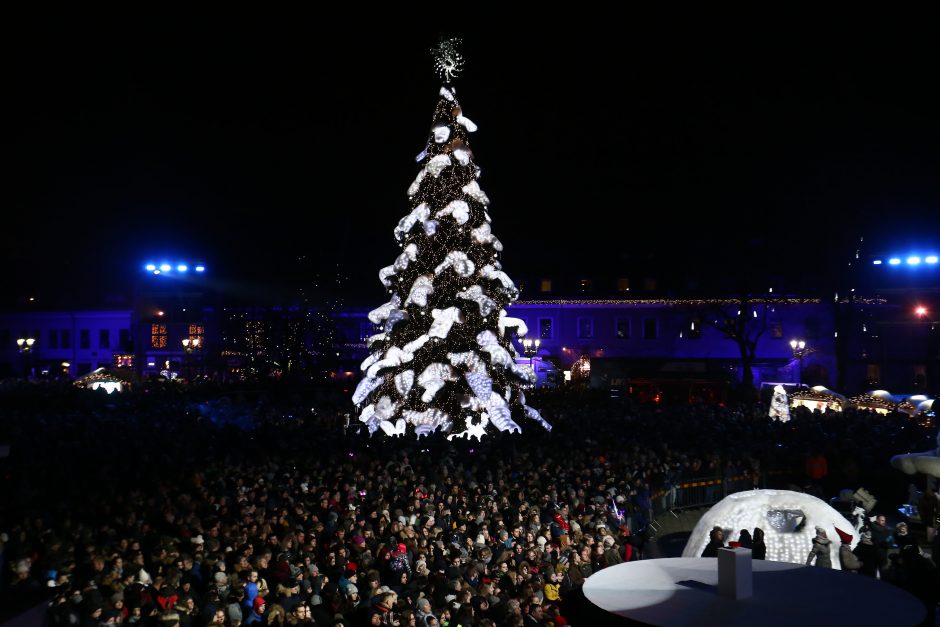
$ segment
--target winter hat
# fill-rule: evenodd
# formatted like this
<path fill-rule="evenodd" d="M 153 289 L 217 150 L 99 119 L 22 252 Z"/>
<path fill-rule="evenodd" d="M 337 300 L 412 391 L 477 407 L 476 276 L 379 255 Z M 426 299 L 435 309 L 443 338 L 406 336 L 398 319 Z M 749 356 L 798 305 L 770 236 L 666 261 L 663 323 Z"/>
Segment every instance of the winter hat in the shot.
<path fill-rule="evenodd" d="M 538 536 L 537 541 L 537 543 L 540 548 L 544 548 L 544 547 L 547 542 L 546 538 L 543 536 Z"/>
<path fill-rule="evenodd" d="M 219 571 L 214 574 L 214 579 L 217 584 L 223 584 L 227 582 L 227 576 L 225 572 Z"/>
<path fill-rule="evenodd" d="M 191 543 L 198 545 L 203 545 L 205 542 L 201 534 L 200 534 L 190 539 Z"/>
<path fill-rule="evenodd" d="M 138 574 L 138 580 L 141 584 L 148 585 L 152 584 L 152 579 L 149 573 L 145 569 L 141 568 Z"/>
<path fill-rule="evenodd" d="M 320 605 L 324 602 L 321 596 L 317 594 L 313 594 L 310 598 L 309 602 L 311 606 L 315 606 Z"/>
<path fill-rule="evenodd" d="M 352 594 L 356 594 L 359 592 L 357 586 L 353 584 L 348 584 L 346 588 L 346 595 L 348 596 Z"/>
<path fill-rule="evenodd" d="M 260 596 L 256 596 L 253 602 L 253 609 L 256 613 L 260 613 L 259 608 L 266 605 L 264 598 Z"/>
<path fill-rule="evenodd" d="M 853 537 L 851 534 L 847 533 L 836 527 L 835 529 L 840 539 L 841 543 L 848 545 L 852 543 Z"/>
<path fill-rule="evenodd" d="M 400 553 L 404 553 L 407 551 L 407 547 L 404 543 L 400 543 L 397 547 L 397 551 Z"/>
<path fill-rule="evenodd" d="M 815 526 L 816 536 L 822 538 L 827 538 L 827 535 L 825 529 L 819 526 Z"/>
<path fill-rule="evenodd" d="M 613 546 L 615 542 L 613 536 L 608 535 L 604 537 L 603 542 L 604 546 L 609 548 Z"/>
<path fill-rule="evenodd" d="M 234 622 L 236 621 L 240 623 L 243 619 L 243 615 L 240 607 L 238 603 L 230 603 L 227 607 L 227 614 L 230 621 Z"/>

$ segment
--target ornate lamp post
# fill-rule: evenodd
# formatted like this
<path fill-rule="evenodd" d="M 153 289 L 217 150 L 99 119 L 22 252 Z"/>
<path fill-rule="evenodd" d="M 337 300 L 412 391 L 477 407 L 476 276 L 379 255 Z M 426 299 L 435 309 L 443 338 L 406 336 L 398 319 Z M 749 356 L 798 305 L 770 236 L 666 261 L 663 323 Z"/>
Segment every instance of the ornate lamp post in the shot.
<path fill-rule="evenodd" d="M 533 340 L 529 338 L 522 339 L 523 353 L 524 355 L 529 358 L 529 364 L 531 369 L 533 366 L 533 357 L 538 353 L 540 345 L 540 339 Z"/>
<path fill-rule="evenodd" d="M 26 373 L 26 377 L 29 378 L 31 374 L 30 355 L 36 342 L 36 339 L 28 336 L 19 338 L 16 340 L 16 344 L 20 353 L 23 357 L 23 362 Z"/>
<path fill-rule="evenodd" d="M 192 354 L 200 349 L 201 345 L 200 339 L 197 337 L 182 338 L 182 346 L 187 355 L 187 360 L 189 362 L 189 370 L 192 371 Z"/>
<path fill-rule="evenodd" d="M 799 366 L 798 375 L 798 384 L 802 386 L 803 357 L 812 350 L 807 346 L 805 341 L 801 339 L 792 339 L 789 343 L 792 350 L 793 357 L 798 359 Z"/>

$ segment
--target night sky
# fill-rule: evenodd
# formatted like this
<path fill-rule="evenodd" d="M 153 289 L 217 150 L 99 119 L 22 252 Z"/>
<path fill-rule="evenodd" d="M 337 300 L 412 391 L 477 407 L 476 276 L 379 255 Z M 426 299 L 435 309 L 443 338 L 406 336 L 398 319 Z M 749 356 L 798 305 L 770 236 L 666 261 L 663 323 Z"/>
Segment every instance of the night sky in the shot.
<path fill-rule="evenodd" d="M 661 16 L 609 19 L 599 14 L 582 23 L 559 20 L 553 27 L 511 26 L 473 28 L 454 20 L 445 32 L 463 36 L 467 68 L 455 85 L 465 114 L 480 126 L 471 140 L 496 233 L 505 245 L 504 267 L 511 276 L 549 272 L 627 274 L 641 259 L 680 273 L 688 267 L 733 272 L 746 257 L 748 266 L 781 275 L 825 277 L 846 259 L 861 234 L 880 247 L 915 246 L 929 235 L 936 247 L 940 230 L 940 45 L 928 16 L 907 15 L 855 24 L 839 19 L 754 19 L 749 27 L 718 18 Z M 73 292 L 100 283 L 120 289 L 147 259 L 202 259 L 218 277 L 250 284 L 295 282 L 313 267 L 328 275 L 338 265 L 364 304 L 379 303 L 383 295 L 376 272 L 399 252 L 391 230 L 410 208 L 405 192 L 418 170 L 413 158 L 424 147 L 439 85 L 428 55 L 442 24 L 385 30 L 342 20 L 280 17 L 225 23 L 220 19 L 129 19 L 118 27 L 93 20 L 25 21 L 10 28 L 5 82 L 6 225 L 3 252 L 11 294 Z M 306 254 L 303 268 L 290 261 Z"/>

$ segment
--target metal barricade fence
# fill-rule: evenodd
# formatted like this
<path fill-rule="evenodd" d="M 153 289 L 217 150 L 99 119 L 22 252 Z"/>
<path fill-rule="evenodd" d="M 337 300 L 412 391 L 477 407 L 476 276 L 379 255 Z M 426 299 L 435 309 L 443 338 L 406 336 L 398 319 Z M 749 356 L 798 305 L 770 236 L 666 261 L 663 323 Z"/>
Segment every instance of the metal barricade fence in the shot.
<path fill-rule="evenodd" d="M 681 482 L 656 493 L 653 500 L 656 514 L 678 510 L 710 506 L 716 503 L 729 494 L 752 489 L 753 479 L 745 474 L 731 477 L 716 477 L 702 478 Z"/>

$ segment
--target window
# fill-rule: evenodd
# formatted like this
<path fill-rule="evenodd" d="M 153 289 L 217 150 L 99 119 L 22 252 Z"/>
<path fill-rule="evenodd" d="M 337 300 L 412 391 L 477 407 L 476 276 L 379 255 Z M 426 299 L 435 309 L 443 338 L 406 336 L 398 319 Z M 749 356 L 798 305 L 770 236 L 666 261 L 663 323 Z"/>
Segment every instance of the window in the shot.
<path fill-rule="evenodd" d="M 113 366 L 117 368 L 133 368 L 134 364 L 134 355 L 130 354 L 114 354 L 113 357 Z"/>
<path fill-rule="evenodd" d="M 658 335 L 658 321 L 652 318 L 648 318 L 643 320 L 643 339 L 648 340 L 657 339 Z"/>
<path fill-rule="evenodd" d="M 201 347 L 205 345 L 205 333 L 204 326 L 200 324 L 190 324 L 188 327 L 188 338 L 193 345 Z"/>
<path fill-rule="evenodd" d="M 552 292 L 552 283 L 551 279 L 541 279 L 540 290 L 542 292 Z"/>
<path fill-rule="evenodd" d="M 8 329 L 0 329 L 0 351 L 8 349 L 11 345 L 12 340 L 10 330 Z"/>
<path fill-rule="evenodd" d="M 539 338 L 544 339 L 551 339 L 553 330 L 552 319 L 544 318 L 539 318 Z"/>
<path fill-rule="evenodd" d="M 151 348 L 167 348 L 167 328 L 165 324 L 155 323 L 151 325 Z"/>
<path fill-rule="evenodd" d="M 119 329 L 119 348 L 122 350 L 127 351 L 131 350 L 130 343 L 130 331 L 127 329 Z"/>
<path fill-rule="evenodd" d="M 79 349 L 90 349 L 90 331 L 87 329 L 80 329 L 80 338 Z"/>
<path fill-rule="evenodd" d="M 616 321 L 615 334 L 617 339 L 630 339 L 631 335 L 631 323 L 629 319 L 617 319 Z"/>
<path fill-rule="evenodd" d="M 66 329 L 60 330 L 60 347 L 63 349 L 67 349 L 71 348 L 70 330 Z"/>
<path fill-rule="evenodd" d="M 775 320 L 770 322 L 770 337 L 773 339 L 783 339 L 784 335 L 784 331 L 783 327 L 782 322 L 778 320 Z"/>
<path fill-rule="evenodd" d="M 99 349 L 110 349 L 110 331 L 107 329 L 100 329 L 99 332 Z"/>
<path fill-rule="evenodd" d="M 655 278 L 648 277 L 644 279 L 644 291 L 655 291 L 657 288 L 657 282 Z"/>
<path fill-rule="evenodd" d="M 50 350 L 59 348 L 59 335 L 58 330 L 53 329 L 49 331 L 48 340 Z"/>
<path fill-rule="evenodd" d="M 591 287 L 592 283 L 590 279 L 580 279 L 579 283 L 580 285 L 580 290 L 583 294 L 591 291 Z"/>
<path fill-rule="evenodd" d="M 869 383 L 880 383 L 880 366 L 876 364 L 869 364 L 867 367 L 867 378 Z"/>
<path fill-rule="evenodd" d="M 700 318 L 694 318 L 690 321 L 688 331 L 686 336 L 690 339 L 700 339 L 702 335 L 702 322 Z"/>
<path fill-rule="evenodd" d="M 593 333 L 593 318 L 578 318 L 578 325 L 577 329 L 579 338 L 592 338 L 594 334 Z"/>
<path fill-rule="evenodd" d="M 630 283 L 628 278 L 619 278 L 617 281 L 617 292 L 626 292 L 630 290 Z"/>

